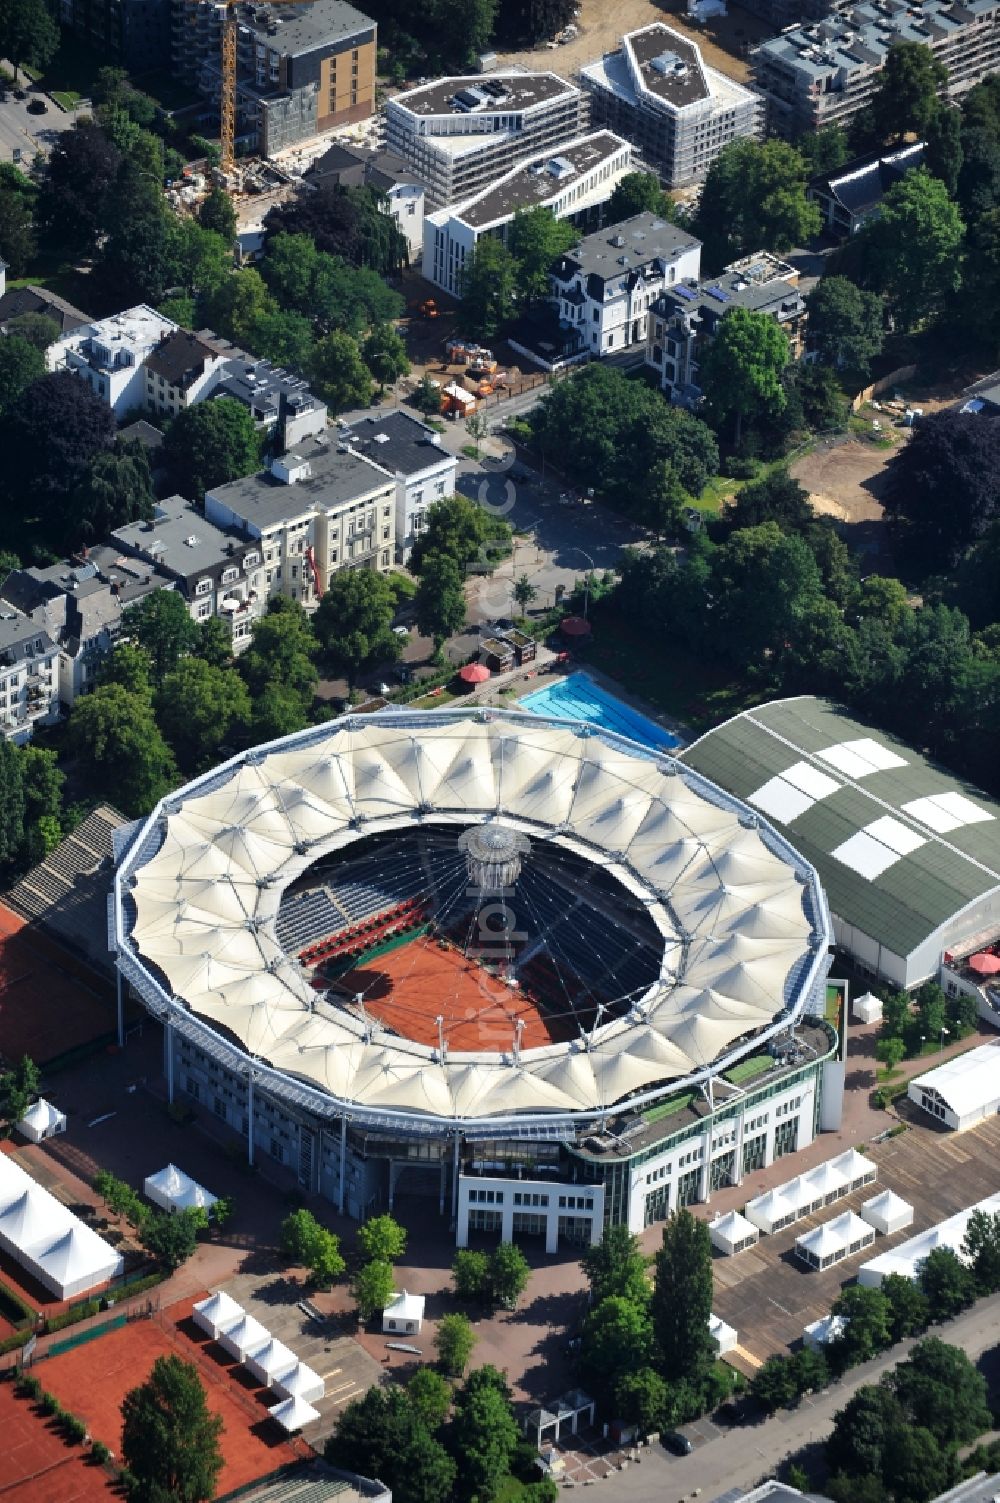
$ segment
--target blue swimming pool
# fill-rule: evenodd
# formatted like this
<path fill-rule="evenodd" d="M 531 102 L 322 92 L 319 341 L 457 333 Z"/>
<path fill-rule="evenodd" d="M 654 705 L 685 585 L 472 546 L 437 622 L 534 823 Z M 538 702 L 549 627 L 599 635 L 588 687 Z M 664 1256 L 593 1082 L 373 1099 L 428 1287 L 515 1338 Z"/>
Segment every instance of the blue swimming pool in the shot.
<path fill-rule="evenodd" d="M 538 690 L 519 701 L 518 707 L 533 713 L 589 722 L 655 749 L 677 747 L 680 739 L 604 690 L 586 672 L 575 672 L 548 687 Z"/>

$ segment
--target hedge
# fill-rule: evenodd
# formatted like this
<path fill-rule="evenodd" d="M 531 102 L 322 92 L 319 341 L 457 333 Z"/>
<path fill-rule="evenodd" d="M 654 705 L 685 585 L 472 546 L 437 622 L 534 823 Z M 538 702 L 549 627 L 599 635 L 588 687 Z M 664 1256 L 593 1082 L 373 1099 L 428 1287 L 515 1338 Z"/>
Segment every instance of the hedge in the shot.
<path fill-rule="evenodd" d="M 12 1324 L 18 1326 L 35 1323 L 35 1312 L 11 1289 L 5 1284 L 0 1281 L 0 1314 Z"/>
<path fill-rule="evenodd" d="M 100 1312 L 100 1302 L 95 1299 L 86 1301 L 61 1313 L 47 1318 L 46 1327 L 48 1333 L 52 1333 L 89 1318 Z"/>

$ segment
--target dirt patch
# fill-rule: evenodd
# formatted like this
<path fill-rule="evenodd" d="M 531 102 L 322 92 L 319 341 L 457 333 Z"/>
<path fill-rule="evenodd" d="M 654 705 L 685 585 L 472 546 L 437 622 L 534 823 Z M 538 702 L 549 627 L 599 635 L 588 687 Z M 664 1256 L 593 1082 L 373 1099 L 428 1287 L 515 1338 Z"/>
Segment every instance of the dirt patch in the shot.
<path fill-rule="evenodd" d="M 790 466 L 791 473 L 809 493 L 815 511 L 849 524 L 882 522 L 883 512 L 880 496 L 884 482 L 885 467 L 896 451 L 860 441 L 849 441 L 832 446 L 815 449 Z"/>
<path fill-rule="evenodd" d="M 580 0 L 580 13 L 575 19 L 580 32 L 570 41 L 556 47 L 547 47 L 544 43 L 535 50 L 501 54 L 500 66 L 516 64 L 532 69 L 547 69 L 568 77 L 606 53 L 618 49 L 622 34 L 661 20 L 698 45 L 707 64 L 739 82 L 746 82 L 750 75 L 746 55 L 750 48 L 770 34 L 767 27 L 743 10 L 697 25 L 686 15 L 686 5 L 680 0 L 665 0 L 664 4 L 649 0 L 620 0 L 611 8 L 600 0 Z"/>

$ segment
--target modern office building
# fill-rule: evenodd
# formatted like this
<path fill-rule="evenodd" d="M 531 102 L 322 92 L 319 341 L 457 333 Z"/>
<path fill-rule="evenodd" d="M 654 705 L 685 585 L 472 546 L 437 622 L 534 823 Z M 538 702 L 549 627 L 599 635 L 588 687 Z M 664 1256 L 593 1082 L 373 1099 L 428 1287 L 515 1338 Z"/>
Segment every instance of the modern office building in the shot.
<path fill-rule="evenodd" d="M 845 126 L 870 102 L 891 45 L 904 41 L 926 45 L 947 70 L 946 96 L 953 101 L 1000 66 L 1000 0 L 925 0 L 908 6 L 903 0 L 861 0 L 855 5 L 840 7 L 825 19 L 793 26 L 759 45 L 750 56 L 755 86 L 767 97 L 769 129 L 789 137 L 832 124 Z"/>
<path fill-rule="evenodd" d="M 729 265 L 718 277 L 703 283 L 678 283 L 663 290 L 651 306 L 646 343 L 646 364 L 656 371 L 662 389 L 675 404 L 694 408 L 700 401 L 699 364 L 727 311 L 736 307 L 772 316 L 786 334 L 793 359 L 802 354 L 807 313 L 805 301 L 798 287 L 799 271 L 767 252 L 759 252 Z"/>
<path fill-rule="evenodd" d="M 809 1144 L 819 1130 L 838 1126 L 838 1095 L 830 1074 L 839 1042 L 824 1016 L 831 929 L 817 875 L 766 819 L 683 765 L 597 727 L 481 707 L 350 715 L 241 755 L 168 797 L 121 842 L 109 924 L 121 980 L 163 1024 L 168 1095 L 191 1097 L 244 1138 L 250 1159 L 263 1152 L 354 1217 L 414 1194 L 455 1222 L 460 1242 L 470 1231 L 590 1244 L 608 1222 L 639 1229 Z"/>
<path fill-rule="evenodd" d="M 568 219 L 585 231 L 601 220 L 601 209 L 632 165 L 632 150 L 630 144 L 606 130 L 564 144 L 556 154 L 519 165 L 463 203 L 431 213 L 425 218 L 422 275 L 454 296 L 460 296 L 464 267 L 481 236 L 491 235 L 504 241 L 517 210 L 547 206 L 556 217 Z"/>
<path fill-rule="evenodd" d="M 315 0 L 295 5 L 242 3 L 238 6 L 237 87 L 237 138 L 243 150 L 266 157 L 338 126 L 366 119 L 373 113 L 375 100 L 376 23 L 344 0 Z M 171 57 L 175 71 L 218 108 L 223 9 L 206 0 L 171 0 Z"/>
<path fill-rule="evenodd" d="M 629 139 L 670 188 L 702 181 L 717 153 L 730 141 L 744 137 L 760 138 L 764 131 L 764 104 L 758 94 L 706 65 L 696 44 L 661 22 L 624 35 L 620 48 L 581 70 L 581 81 L 590 98 L 592 121 Z"/>
<path fill-rule="evenodd" d="M 644 213 L 588 236 L 554 265 L 551 272 L 552 299 L 563 327 L 576 336 L 576 348 L 595 357 L 634 346 L 645 347 L 650 309 L 663 288 L 685 281 L 696 282 L 699 276 L 701 244 L 688 233 L 650 213 Z"/>
<path fill-rule="evenodd" d="M 466 200 L 501 177 L 519 163 L 551 152 L 586 132 L 589 119 L 587 99 L 581 90 L 553 73 L 514 73 L 444 78 L 394 96 L 385 105 L 386 142 L 388 150 L 405 161 L 425 187 L 431 204 L 441 207 Z"/>

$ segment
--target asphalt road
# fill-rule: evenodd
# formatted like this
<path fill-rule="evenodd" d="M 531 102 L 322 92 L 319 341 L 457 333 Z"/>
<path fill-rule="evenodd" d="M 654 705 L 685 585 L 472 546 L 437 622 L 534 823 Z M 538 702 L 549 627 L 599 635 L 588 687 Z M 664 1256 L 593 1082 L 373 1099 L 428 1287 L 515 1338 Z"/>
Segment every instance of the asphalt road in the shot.
<path fill-rule="evenodd" d="M 15 150 L 21 149 L 20 165 L 25 170 L 29 168 L 37 151 L 47 155 L 59 134 L 73 124 L 74 116 L 61 110 L 43 94 L 38 95 L 47 103 L 47 113 L 38 115 L 28 113 L 27 105 L 32 97 L 31 89 L 24 101 L 15 100 L 12 89 L 8 91 L 8 100 L 0 104 L 0 161 L 13 162 Z"/>
<path fill-rule="evenodd" d="M 911 1339 L 897 1345 L 888 1353 L 850 1372 L 847 1378 L 822 1393 L 802 1401 L 796 1410 L 781 1412 L 757 1426 L 736 1427 L 703 1444 L 687 1457 L 672 1457 L 656 1444 L 643 1449 L 642 1462 L 593 1485 L 590 1497 L 596 1503 L 672 1503 L 699 1494 L 708 1503 L 734 1487 L 749 1489 L 776 1472 L 787 1456 L 824 1440 L 831 1430 L 833 1418 L 859 1386 L 876 1382 L 882 1374 L 903 1359 L 914 1343 Z M 981 1301 L 953 1321 L 932 1329 L 942 1340 L 962 1348 L 974 1361 L 1000 1342 L 1000 1295 Z"/>

